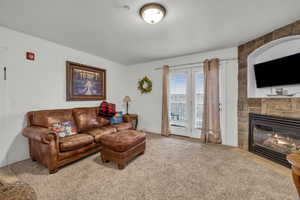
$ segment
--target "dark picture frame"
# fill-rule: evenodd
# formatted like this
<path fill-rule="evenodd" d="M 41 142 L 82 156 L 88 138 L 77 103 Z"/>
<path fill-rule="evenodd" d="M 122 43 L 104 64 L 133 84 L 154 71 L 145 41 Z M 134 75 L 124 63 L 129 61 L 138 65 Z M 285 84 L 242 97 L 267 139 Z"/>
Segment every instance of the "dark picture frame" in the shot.
<path fill-rule="evenodd" d="M 99 68 L 81 64 L 76 62 L 66 61 L 66 101 L 85 101 L 102 100 L 106 100 L 106 70 Z"/>

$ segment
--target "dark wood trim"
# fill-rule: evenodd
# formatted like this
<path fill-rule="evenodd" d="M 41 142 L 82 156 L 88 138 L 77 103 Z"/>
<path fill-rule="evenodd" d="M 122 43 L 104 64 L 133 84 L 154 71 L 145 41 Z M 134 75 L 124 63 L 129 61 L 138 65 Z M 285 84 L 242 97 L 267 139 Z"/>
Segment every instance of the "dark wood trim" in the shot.
<path fill-rule="evenodd" d="M 102 100 L 106 100 L 106 70 L 104 69 L 99 68 L 91 66 L 85 65 L 79 63 L 68 61 L 66 61 L 66 100 L 69 101 L 87 101 Z M 73 89 L 72 91 L 73 85 L 73 75 L 72 71 L 75 69 L 78 69 L 96 72 L 102 72 L 103 74 L 103 92 L 104 94 L 100 96 L 93 95 L 89 96 L 73 95 Z"/>

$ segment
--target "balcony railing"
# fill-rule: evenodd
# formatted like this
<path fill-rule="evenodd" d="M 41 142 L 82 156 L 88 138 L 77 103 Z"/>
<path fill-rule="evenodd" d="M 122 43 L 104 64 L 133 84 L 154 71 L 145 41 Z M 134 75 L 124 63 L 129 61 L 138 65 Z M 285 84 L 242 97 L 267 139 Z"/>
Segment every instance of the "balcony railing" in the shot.
<path fill-rule="evenodd" d="M 186 109 L 186 103 L 184 102 L 171 102 L 170 105 L 170 122 L 171 126 L 178 127 L 185 127 L 186 117 L 187 114 Z M 202 126 L 203 105 L 204 104 L 196 104 L 195 121 L 193 126 L 195 126 L 195 128 L 201 128 Z"/>

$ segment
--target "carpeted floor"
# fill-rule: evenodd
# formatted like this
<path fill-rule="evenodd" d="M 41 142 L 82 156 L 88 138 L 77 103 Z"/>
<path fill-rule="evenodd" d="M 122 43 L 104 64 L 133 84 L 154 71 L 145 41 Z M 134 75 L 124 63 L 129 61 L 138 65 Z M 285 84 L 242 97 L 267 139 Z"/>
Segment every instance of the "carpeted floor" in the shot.
<path fill-rule="evenodd" d="M 58 173 L 51 175 L 48 174 L 48 170 L 42 166 L 30 160 L 21 161 L 8 167 L 16 174 L 18 179 L 30 184 L 35 189 L 40 200 L 129 200 L 133 199 L 140 200 L 182 200 L 186 199 L 193 200 L 285 200 L 296 200 L 297 196 L 291 178 L 286 176 L 281 175 L 272 170 L 242 156 L 240 153 L 233 151 L 228 147 L 217 145 L 204 145 L 197 142 L 186 139 L 182 139 L 175 137 L 168 138 L 149 134 L 147 137 L 147 149 L 145 154 L 135 159 L 123 170 L 118 170 L 115 164 L 111 163 L 102 163 L 98 153 L 94 155 L 61 169 Z"/>

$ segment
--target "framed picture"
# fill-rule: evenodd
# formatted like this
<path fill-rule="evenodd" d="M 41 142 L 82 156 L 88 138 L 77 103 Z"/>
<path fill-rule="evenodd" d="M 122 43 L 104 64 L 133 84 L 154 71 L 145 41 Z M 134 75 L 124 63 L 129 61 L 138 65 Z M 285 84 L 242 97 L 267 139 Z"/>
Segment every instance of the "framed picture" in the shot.
<path fill-rule="evenodd" d="M 66 93 L 67 101 L 81 101 L 102 100 L 106 100 L 106 70 L 77 63 L 67 61 L 66 63 L 67 85 L 66 83 L 67 88 Z"/>

